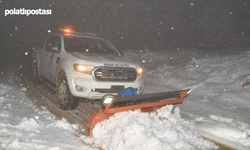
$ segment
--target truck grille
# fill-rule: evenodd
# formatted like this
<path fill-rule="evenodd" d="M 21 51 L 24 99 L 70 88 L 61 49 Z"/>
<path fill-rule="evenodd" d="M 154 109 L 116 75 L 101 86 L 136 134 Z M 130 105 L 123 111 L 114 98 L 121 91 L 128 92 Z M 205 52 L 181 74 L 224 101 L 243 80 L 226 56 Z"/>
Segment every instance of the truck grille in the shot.
<path fill-rule="evenodd" d="M 96 80 L 103 81 L 132 81 L 136 80 L 137 74 L 135 69 L 133 68 L 120 68 L 110 67 L 108 68 L 104 67 L 102 68 L 98 68 L 93 71 L 93 75 Z"/>

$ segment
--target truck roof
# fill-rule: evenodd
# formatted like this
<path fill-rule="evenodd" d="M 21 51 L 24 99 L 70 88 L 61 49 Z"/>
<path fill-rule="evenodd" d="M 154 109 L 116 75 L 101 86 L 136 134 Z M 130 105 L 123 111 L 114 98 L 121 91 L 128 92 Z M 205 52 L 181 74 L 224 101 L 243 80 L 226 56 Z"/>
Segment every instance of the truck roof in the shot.
<path fill-rule="evenodd" d="M 96 39 L 105 40 L 105 39 L 100 37 L 100 36 L 96 34 L 97 35 L 86 33 L 72 32 L 69 33 L 61 32 L 52 34 L 53 35 L 59 35 L 66 36 L 79 37 L 83 37 Z"/>
<path fill-rule="evenodd" d="M 64 36 L 68 36 L 81 37 L 93 38 L 100 39 L 104 39 L 102 38 L 97 36 L 93 36 L 86 34 L 61 34 Z"/>

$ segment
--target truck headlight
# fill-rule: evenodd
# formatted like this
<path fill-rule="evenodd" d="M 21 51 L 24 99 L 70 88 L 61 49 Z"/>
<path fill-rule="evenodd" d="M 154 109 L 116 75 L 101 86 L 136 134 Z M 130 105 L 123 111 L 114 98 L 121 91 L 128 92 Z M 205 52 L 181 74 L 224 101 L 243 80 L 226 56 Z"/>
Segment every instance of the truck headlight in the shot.
<path fill-rule="evenodd" d="M 136 68 L 137 74 L 140 75 L 141 75 L 143 71 L 141 67 L 137 67 L 139 68 Z"/>
<path fill-rule="evenodd" d="M 74 64 L 73 66 L 75 71 L 79 72 L 84 73 L 90 74 L 91 70 L 95 68 L 92 66 L 80 64 Z"/>

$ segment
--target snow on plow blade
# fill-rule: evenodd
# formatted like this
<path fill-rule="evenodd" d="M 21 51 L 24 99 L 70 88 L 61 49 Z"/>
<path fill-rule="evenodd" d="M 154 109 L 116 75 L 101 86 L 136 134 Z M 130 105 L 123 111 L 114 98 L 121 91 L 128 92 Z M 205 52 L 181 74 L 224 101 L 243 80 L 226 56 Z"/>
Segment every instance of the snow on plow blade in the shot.
<path fill-rule="evenodd" d="M 189 89 L 185 90 L 167 92 L 157 93 L 132 96 L 120 97 L 122 96 L 116 96 L 110 95 L 104 96 L 103 100 L 103 104 L 105 107 L 105 109 L 101 109 L 93 113 L 93 114 L 90 119 L 88 124 L 88 128 L 90 132 L 90 137 L 92 137 L 92 131 L 94 127 L 97 123 L 109 118 L 111 116 L 115 113 L 125 111 L 139 109 L 143 112 L 150 112 L 160 108 L 165 105 L 170 104 L 182 103 L 185 96 L 189 94 L 192 91 Z"/>

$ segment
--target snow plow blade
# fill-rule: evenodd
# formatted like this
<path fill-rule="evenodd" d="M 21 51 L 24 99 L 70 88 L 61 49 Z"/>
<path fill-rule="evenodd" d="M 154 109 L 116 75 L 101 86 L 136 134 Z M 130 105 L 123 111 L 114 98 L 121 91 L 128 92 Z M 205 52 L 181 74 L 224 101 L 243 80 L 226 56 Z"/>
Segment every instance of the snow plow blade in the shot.
<path fill-rule="evenodd" d="M 189 89 L 185 90 L 167 92 L 157 93 L 132 96 L 125 96 L 125 97 L 109 95 L 103 97 L 103 104 L 105 107 L 105 109 L 100 109 L 93 114 L 90 119 L 88 125 L 88 129 L 90 132 L 90 137 L 92 137 L 92 131 L 94 127 L 97 123 L 109 118 L 111 116 L 115 113 L 125 111 L 139 109 L 143 112 L 150 112 L 160 108 L 163 106 L 170 104 L 182 103 L 184 99 L 191 91 L 192 90 Z"/>

